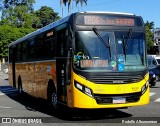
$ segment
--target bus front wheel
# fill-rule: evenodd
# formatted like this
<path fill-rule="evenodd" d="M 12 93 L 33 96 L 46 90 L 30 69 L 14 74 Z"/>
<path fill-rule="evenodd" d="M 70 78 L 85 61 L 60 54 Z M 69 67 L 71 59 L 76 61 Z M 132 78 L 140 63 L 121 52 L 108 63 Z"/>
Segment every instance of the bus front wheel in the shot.
<path fill-rule="evenodd" d="M 58 107 L 57 95 L 55 91 L 53 91 L 51 97 L 51 102 L 54 109 L 57 109 Z"/>
<path fill-rule="evenodd" d="M 55 90 L 51 89 L 49 92 L 49 97 L 48 101 L 49 99 L 49 104 L 50 104 L 53 110 L 57 110 L 58 109 L 58 105 L 57 94 Z"/>

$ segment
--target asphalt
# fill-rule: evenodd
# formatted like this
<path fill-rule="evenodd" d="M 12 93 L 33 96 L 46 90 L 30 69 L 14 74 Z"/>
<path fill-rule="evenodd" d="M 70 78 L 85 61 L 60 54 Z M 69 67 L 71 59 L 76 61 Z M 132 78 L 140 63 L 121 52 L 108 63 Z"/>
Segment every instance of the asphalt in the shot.
<path fill-rule="evenodd" d="M 0 71 L 0 84 L 1 82 L 2 81 L 8 79 L 8 74 L 4 74 L 6 73 Z"/>

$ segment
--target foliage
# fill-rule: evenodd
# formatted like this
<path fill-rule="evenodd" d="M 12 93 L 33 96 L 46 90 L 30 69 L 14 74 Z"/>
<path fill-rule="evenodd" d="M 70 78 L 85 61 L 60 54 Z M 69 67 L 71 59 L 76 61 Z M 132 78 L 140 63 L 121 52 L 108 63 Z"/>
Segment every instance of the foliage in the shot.
<path fill-rule="evenodd" d="M 52 8 L 44 6 L 42 7 L 38 10 L 34 12 L 33 7 L 33 3 L 36 1 L 34 0 L 4 0 L 3 3 L 4 4 L 0 4 L 0 8 L 2 12 L 2 15 L 0 23 L 0 59 L 5 57 L 8 56 L 8 44 L 22 37 L 31 32 L 35 31 L 35 30 L 44 26 L 50 23 L 59 19 L 58 13 L 54 12 Z"/>
<path fill-rule="evenodd" d="M 40 10 L 35 11 L 35 14 L 38 18 L 39 16 L 40 24 L 42 26 L 38 26 L 41 27 L 46 26 L 46 25 L 51 23 L 61 18 L 58 16 L 58 13 L 54 12 L 52 8 L 51 7 L 43 6 L 39 9 Z"/>
<path fill-rule="evenodd" d="M 148 49 L 152 46 L 154 46 L 153 35 L 153 34 L 147 25 L 146 27 L 145 25 L 146 38 L 147 47 Z"/>
<path fill-rule="evenodd" d="M 10 25 L 14 27 L 26 27 L 30 28 L 32 27 L 32 23 L 27 21 L 30 21 L 27 19 L 33 19 L 31 18 L 33 10 L 32 4 L 33 5 L 34 0 L 8 0 L 9 2 L 10 3 L 5 3 L 7 0 L 5 0 L 4 4 L 5 9 L 3 9 L 2 14 L 2 18 L 1 25 L 6 24 Z M 30 27 L 29 25 L 30 23 Z"/>
<path fill-rule="evenodd" d="M 146 24 L 144 25 L 149 27 L 149 29 L 153 29 L 154 27 L 154 22 L 150 22 L 148 21 L 145 23 Z"/>
<path fill-rule="evenodd" d="M 8 56 L 8 45 L 9 43 L 14 41 L 33 31 L 35 29 L 21 28 L 13 28 L 12 26 L 8 25 L 4 25 L 0 27 L 0 58 L 2 58 Z"/>
<path fill-rule="evenodd" d="M 154 46 L 154 33 L 152 31 L 154 27 L 154 22 L 148 22 L 148 20 L 145 24 L 146 40 L 147 46 L 147 50 L 151 49 L 149 48 L 153 46 Z"/>
<path fill-rule="evenodd" d="M 70 6 L 72 2 L 72 0 L 60 0 L 60 4 L 62 7 L 62 3 L 63 4 L 66 6 L 68 2 L 68 11 L 69 13 Z M 84 3 L 87 5 L 87 0 L 73 0 L 76 2 L 76 6 L 79 2 L 81 4 L 81 8 Z"/>
<path fill-rule="evenodd" d="M 35 0 L 3 0 L 3 5 L 1 7 L 4 9 L 10 8 L 12 6 L 13 7 L 19 5 L 25 5 L 31 8 L 29 9 L 32 10 L 33 10 L 33 5 L 35 2 Z"/>
<path fill-rule="evenodd" d="M 87 6 L 87 0 L 75 0 L 76 2 L 76 6 L 79 2 L 81 5 L 81 6 L 85 3 Z"/>

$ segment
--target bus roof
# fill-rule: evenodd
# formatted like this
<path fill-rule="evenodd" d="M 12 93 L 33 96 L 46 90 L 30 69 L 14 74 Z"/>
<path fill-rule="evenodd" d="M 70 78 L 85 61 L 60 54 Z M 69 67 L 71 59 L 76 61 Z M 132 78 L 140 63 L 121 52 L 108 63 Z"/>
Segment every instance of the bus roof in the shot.
<path fill-rule="evenodd" d="M 85 11 L 83 12 L 78 12 L 81 13 L 96 13 L 94 14 L 98 13 L 105 14 L 110 14 L 123 15 L 136 15 L 132 13 L 119 12 L 115 12 L 107 11 Z"/>
<path fill-rule="evenodd" d="M 46 26 L 36 30 L 37 31 L 32 32 L 21 38 L 9 44 L 9 46 L 11 46 L 15 44 L 25 40 L 28 39 L 32 39 L 33 36 L 34 38 L 34 36 L 46 31 L 50 29 L 51 28 L 55 27 L 66 22 L 66 20 L 67 22 L 70 16 L 68 16 L 66 17 L 61 19 L 47 25 Z"/>
<path fill-rule="evenodd" d="M 69 20 L 70 16 L 70 15 L 66 17 L 54 22 L 49 24 L 50 25 L 46 25 L 46 26 L 36 30 L 36 31 L 30 33 L 23 37 L 18 39 L 18 40 L 15 41 L 10 43 L 9 46 L 11 46 L 27 39 L 32 39 L 32 37 L 33 37 L 50 29 L 51 28 L 55 27 L 64 23 Z M 119 15 L 123 15 L 136 16 L 136 15 L 131 13 L 117 12 L 102 11 L 85 11 L 81 12 L 77 12 L 72 14 L 79 14 L 77 13 L 81 14 L 85 14 L 83 13 L 90 14 L 108 14 Z"/>

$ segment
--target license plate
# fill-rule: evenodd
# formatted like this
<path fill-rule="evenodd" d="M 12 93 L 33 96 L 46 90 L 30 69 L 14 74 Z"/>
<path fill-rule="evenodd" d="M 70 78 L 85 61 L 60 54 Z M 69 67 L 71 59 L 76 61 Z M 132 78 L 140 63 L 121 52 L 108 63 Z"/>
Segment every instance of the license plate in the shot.
<path fill-rule="evenodd" d="M 113 103 L 116 104 L 122 103 L 126 103 L 126 99 L 124 98 L 113 98 Z"/>

